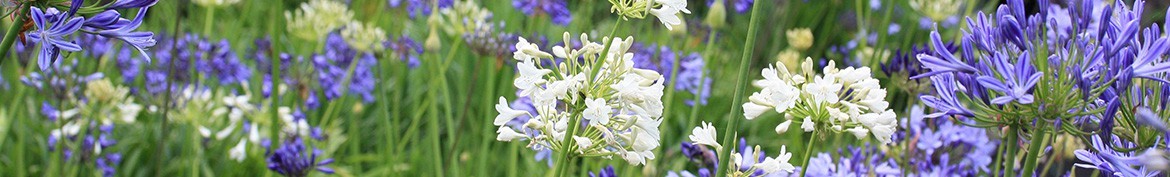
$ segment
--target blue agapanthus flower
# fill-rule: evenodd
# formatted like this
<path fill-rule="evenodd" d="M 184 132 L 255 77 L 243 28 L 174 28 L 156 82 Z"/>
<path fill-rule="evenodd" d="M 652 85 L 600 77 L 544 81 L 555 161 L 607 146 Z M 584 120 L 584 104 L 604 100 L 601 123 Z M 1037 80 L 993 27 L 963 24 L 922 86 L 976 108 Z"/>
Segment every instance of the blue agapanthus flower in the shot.
<path fill-rule="evenodd" d="M 300 138 L 294 137 L 287 140 L 276 149 L 266 152 L 268 168 L 282 175 L 292 177 L 302 177 L 307 176 L 313 170 L 328 174 L 333 174 L 335 170 L 326 166 L 335 161 L 331 158 L 318 159 L 323 152 L 319 149 L 313 148 L 310 150 Z"/>
<path fill-rule="evenodd" d="M 1110 138 L 1112 141 L 1103 139 L 1098 135 L 1091 137 L 1091 147 L 1086 150 L 1076 150 L 1074 153 L 1079 162 L 1074 165 L 1083 168 L 1095 169 L 1108 176 L 1144 176 L 1148 177 L 1153 176 L 1157 176 L 1161 173 L 1157 170 L 1149 169 L 1139 160 L 1141 155 L 1133 152 L 1118 152 L 1112 147 L 1125 148 L 1137 148 L 1136 144 L 1129 142 L 1125 142 L 1116 137 Z"/>
<path fill-rule="evenodd" d="M 63 37 L 73 34 L 80 29 L 85 21 L 83 17 L 74 17 L 72 13 L 63 13 L 54 8 L 50 8 L 46 10 L 36 7 L 30 7 L 30 15 L 37 30 L 29 32 L 28 36 L 32 41 L 36 41 L 41 44 L 40 54 L 38 56 L 38 64 L 41 70 L 46 70 L 50 68 L 60 56 L 61 50 L 74 52 L 82 50 L 82 47 Z"/>
<path fill-rule="evenodd" d="M 333 100 L 343 95 L 343 93 L 349 93 L 356 94 L 362 98 L 364 102 L 370 103 L 374 101 L 373 91 L 377 80 L 374 76 L 372 68 L 378 65 L 373 53 L 360 53 L 348 45 L 340 35 L 336 33 L 332 33 L 327 37 L 325 50 L 323 54 L 313 55 L 312 62 L 317 72 L 317 78 L 327 100 Z M 352 65 L 352 74 L 349 70 Z M 342 83 L 348 83 L 348 85 Z"/>
<path fill-rule="evenodd" d="M 395 55 L 392 55 L 407 63 L 408 68 L 417 68 L 421 63 L 418 57 L 423 54 L 424 50 L 423 46 L 418 43 L 407 35 L 403 35 L 396 41 L 392 41 L 388 40 L 383 42 L 384 47 L 390 51 Z"/>
<path fill-rule="evenodd" d="M 903 119 L 901 132 L 896 134 L 899 144 L 910 148 L 903 153 L 908 165 L 902 168 L 908 168 L 920 175 L 939 174 L 947 174 L 961 176 L 972 176 L 990 172 L 989 166 L 997 149 L 998 142 L 994 141 L 983 128 L 972 127 L 957 123 L 949 119 L 928 118 L 924 115 L 924 108 L 917 106 L 912 106 L 910 112 L 910 116 Z"/>
<path fill-rule="evenodd" d="M 835 161 L 829 153 L 819 153 L 810 159 L 807 169 L 806 176 L 813 177 L 861 176 L 875 175 L 878 176 L 901 176 L 902 171 L 892 157 L 887 156 L 876 148 L 867 144 L 865 147 L 855 147 L 851 146 L 844 149 L 839 149 L 836 154 L 840 157 Z"/>
<path fill-rule="evenodd" d="M 129 46 L 139 51 L 140 55 L 147 56 L 146 59 L 149 63 L 150 58 L 147 52 L 147 48 L 152 47 L 157 43 L 154 37 L 154 33 L 149 31 L 135 31 L 142 23 L 149 8 L 148 6 L 139 9 L 135 17 L 132 21 L 121 17 L 117 10 L 108 10 L 93 16 L 90 20 L 85 23 L 85 27 L 95 29 L 94 33 L 109 38 L 122 40 Z"/>
<path fill-rule="evenodd" d="M 597 173 L 595 173 L 591 171 L 589 173 L 589 177 L 617 177 L 613 166 L 612 165 L 608 165 L 608 166 L 604 168 L 597 171 Z"/>
<path fill-rule="evenodd" d="M 549 16 L 554 24 L 565 26 L 572 22 L 572 15 L 568 8 L 567 4 L 565 0 L 513 0 L 512 5 L 526 15 L 531 16 L 537 16 L 543 14 Z"/>
<path fill-rule="evenodd" d="M 434 3 L 438 3 L 437 5 L 439 9 L 449 8 L 453 6 L 454 2 L 453 0 L 405 0 L 406 5 L 406 9 L 409 13 L 409 17 L 413 19 L 419 15 L 426 16 L 431 14 L 433 10 L 432 9 Z M 389 7 L 397 7 L 402 6 L 403 0 L 387 0 Z"/>

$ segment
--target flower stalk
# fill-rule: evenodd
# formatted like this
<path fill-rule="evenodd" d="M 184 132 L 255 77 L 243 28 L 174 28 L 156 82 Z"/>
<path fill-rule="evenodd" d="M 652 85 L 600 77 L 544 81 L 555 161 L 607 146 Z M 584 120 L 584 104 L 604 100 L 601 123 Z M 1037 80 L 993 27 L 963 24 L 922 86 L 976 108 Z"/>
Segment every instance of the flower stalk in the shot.
<path fill-rule="evenodd" d="M 28 3 L 25 3 L 20 6 L 19 12 L 15 14 L 10 14 L 15 17 L 15 19 L 7 31 L 6 31 L 2 42 L 0 42 L 0 51 L 4 51 L 4 53 L 0 54 L 0 66 L 2 66 L 5 59 L 8 57 L 10 50 L 16 39 L 16 36 L 19 32 L 24 21 L 23 14 L 29 13 L 28 12 L 29 7 Z"/>
<path fill-rule="evenodd" d="M 745 41 L 745 47 L 742 53 L 738 70 L 737 81 L 732 103 L 740 103 L 744 94 L 747 81 L 748 68 L 754 47 L 759 26 L 757 24 L 760 19 L 759 13 L 761 4 L 768 4 L 766 3 L 753 4 L 751 15 L 748 26 L 747 37 Z M 725 131 L 722 144 L 729 145 L 734 144 L 736 139 L 731 132 L 735 131 L 738 126 L 739 118 L 728 118 L 729 122 L 725 126 Z M 732 151 L 721 149 L 718 158 L 721 163 L 724 163 L 723 167 L 731 166 L 730 156 Z M 718 168 L 716 173 L 717 177 L 724 177 L 728 171 L 726 168 Z M 732 105 L 730 113 L 738 113 L 742 107 L 738 105 Z M 735 116 L 734 114 L 728 117 Z"/>

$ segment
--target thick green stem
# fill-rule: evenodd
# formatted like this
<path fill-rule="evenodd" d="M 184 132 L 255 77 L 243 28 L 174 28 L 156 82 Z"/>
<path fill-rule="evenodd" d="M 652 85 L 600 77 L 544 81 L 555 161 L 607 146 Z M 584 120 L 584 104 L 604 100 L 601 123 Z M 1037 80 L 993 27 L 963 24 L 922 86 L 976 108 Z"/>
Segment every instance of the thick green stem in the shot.
<path fill-rule="evenodd" d="M 0 42 L 0 50 L 5 51 L 0 57 L 0 65 L 2 65 L 4 60 L 8 57 L 9 51 L 14 43 L 17 35 L 23 25 L 24 21 L 23 14 L 27 13 L 29 6 L 27 2 L 20 7 L 20 11 L 16 14 L 12 14 L 15 19 L 7 31 L 6 31 L 2 42 Z"/>
<path fill-rule="evenodd" d="M 810 133 L 809 141 L 807 141 L 806 146 L 803 153 L 804 153 L 802 159 L 802 169 L 799 176 L 803 177 L 805 176 L 807 171 L 808 171 L 809 165 L 810 167 L 809 162 L 813 153 L 812 145 L 817 143 L 811 143 L 812 141 L 816 139 L 817 131 L 812 131 L 811 135 Z"/>
<path fill-rule="evenodd" d="M 1004 176 L 1013 177 L 1015 176 L 1014 166 L 1015 162 L 1015 158 L 1018 147 L 1014 147 L 1017 143 L 1017 139 L 1019 135 L 1019 126 L 1012 126 L 1008 128 L 1007 139 L 1003 142 L 1007 152 L 1002 162 L 1005 163 L 1003 169 Z"/>
<path fill-rule="evenodd" d="M 745 47 L 742 51 L 738 73 L 737 81 L 732 103 L 731 113 L 728 117 L 729 122 L 725 125 L 722 145 L 729 145 L 725 147 L 733 147 L 735 139 L 733 133 L 737 129 L 739 116 L 734 116 L 740 112 L 742 107 L 738 105 L 742 100 L 747 81 L 748 67 L 750 65 L 752 54 L 757 36 L 759 17 L 760 17 L 761 5 L 766 5 L 769 3 L 758 3 L 753 5 L 748 27 L 747 37 L 745 41 Z M 718 159 L 723 165 L 717 169 L 716 177 L 722 177 L 726 176 L 727 170 L 731 163 L 730 158 L 732 150 L 722 150 Z"/>
<path fill-rule="evenodd" d="M 1042 121 L 1036 123 L 1039 124 L 1037 128 L 1032 130 L 1033 135 L 1031 141 L 1030 146 L 1024 160 L 1025 161 L 1022 176 L 1032 176 L 1034 172 L 1037 165 L 1038 155 L 1041 154 L 1041 149 L 1047 141 L 1045 141 L 1047 134 L 1047 130 L 1045 130 L 1048 124 Z"/>

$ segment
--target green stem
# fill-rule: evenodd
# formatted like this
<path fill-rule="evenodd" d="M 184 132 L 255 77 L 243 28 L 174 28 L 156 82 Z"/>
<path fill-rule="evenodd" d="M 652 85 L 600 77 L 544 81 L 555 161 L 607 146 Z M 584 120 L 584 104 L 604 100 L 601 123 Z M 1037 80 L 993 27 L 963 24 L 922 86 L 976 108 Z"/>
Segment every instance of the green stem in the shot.
<path fill-rule="evenodd" d="M 800 177 L 804 177 L 805 176 L 809 166 L 809 162 L 813 153 L 813 147 L 812 145 L 817 143 L 806 143 L 806 146 L 803 153 L 804 153 L 802 159 L 802 169 L 800 175 Z M 806 142 L 812 142 L 816 139 L 817 131 L 814 131 L 810 134 L 809 141 Z"/>
<path fill-rule="evenodd" d="M 215 12 L 214 7 L 206 7 L 205 9 L 206 11 L 205 15 L 203 32 L 205 36 L 206 35 L 210 36 L 212 33 L 211 34 L 212 21 L 214 20 Z"/>
<path fill-rule="evenodd" d="M 699 110 L 702 105 L 699 102 L 702 98 L 703 93 L 708 89 L 702 85 L 705 84 L 707 78 L 712 78 L 707 75 L 712 75 L 712 73 L 708 73 L 706 69 L 711 63 L 709 59 L 711 56 L 710 54 L 712 50 L 715 36 L 715 29 L 709 30 L 709 32 L 704 51 L 702 55 L 703 56 L 704 64 L 700 71 L 700 75 L 703 76 L 699 81 L 700 85 L 697 94 L 694 95 L 695 104 L 693 105 L 685 127 L 686 128 L 694 127 L 698 118 L 697 119 Z"/>
<path fill-rule="evenodd" d="M 1001 176 L 1001 172 L 1000 174 L 1002 162 L 1004 158 L 1005 154 L 1005 144 L 1007 143 L 1002 143 L 1002 142 L 997 145 L 994 162 L 992 164 L 993 168 L 991 172 L 990 171 L 992 177 L 997 177 Z"/>
<path fill-rule="evenodd" d="M 1014 170 L 1015 158 L 1017 150 L 1016 146 L 1019 134 L 1019 126 L 1010 126 L 1007 135 L 1004 148 L 1006 148 L 1007 152 L 1004 159 L 1004 169 L 1003 169 L 1005 176 L 1014 177 L 1015 172 Z"/>
<path fill-rule="evenodd" d="M 24 21 L 23 14 L 26 14 L 29 8 L 29 3 L 25 3 L 21 5 L 19 13 L 13 15 L 15 19 L 13 23 L 5 33 L 3 40 L 0 44 L 0 51 L 5 51 L 0 57 L 0 65 L 2 65 L 4 60 L 8 57 L 9 50 L 10 50 L 16 39 L 16 36 L 19 32 Z"/>
<path fill-rule="evenodd" d="M 736 86 L 731 108 L 729 121 L 724 128 L 724 136 L 721 144 L 729 146 L 726 147 L 734 147 L 735 138 L 733 134 L 738 126 L 739 117 L 734 115 L 740 112 L 742 107 L 738 105 L 742 100 L 744 93 L 744 87 L 746 87 L 748 70 L 751 60 L 752 54 L 757 36 L 759 18 L 759 14 L 762 9 L 760 5 L 767 5 L 768 3 L 753 4 L 747 35 L 741 57 Z M 727 170 L 731 163 L 730 158 L 732 150 L 722 150 L 718 157 L 723 164 L 722 168 L 717 168 L 716 177 L 722 177 L 726 176 Z"/>
<path fill-rule="evenodd" d="M 1041 154 L 1041 149 L 1046 142 L 1045 139 L 1047 136 L 1047 130 L 1045 130 L 1048 124 L 1044 121 L 1040 121 L 1036 123 L 1039 124 L 1037 128 L 1032 130 L 1033 135 L 1031 141 L 1029 149 L 1025 157 L 1025 161 L 1022 176 L 1032 176 L 1037 165 L 1038 155 Z"/>

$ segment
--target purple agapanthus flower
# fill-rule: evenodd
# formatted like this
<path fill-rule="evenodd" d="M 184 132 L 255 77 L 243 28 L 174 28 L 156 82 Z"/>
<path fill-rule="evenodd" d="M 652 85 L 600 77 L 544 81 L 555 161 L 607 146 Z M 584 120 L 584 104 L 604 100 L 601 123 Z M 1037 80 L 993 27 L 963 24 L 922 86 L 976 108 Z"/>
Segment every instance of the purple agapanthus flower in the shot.
<path fill-rule="evenodd" d="M 150 58 L 147 54 L 147 48 L 153 47 L 156 43 L 153 32 L 147 31 L 134 31 L 142 24 L 149 7 L 143 7 L 138 10 L 135 19 L 131 20 L 121 18 L 118 12 L 114 10 L 108 10 L 102 13 L 97 14 L 89 21 L 85 23 L 87 28 L 92 28 L 97 29 L 95 33 L 102 36 L 113 39 L 118 39 L 123 41 L 129 46 L 139 51 L 143 56 L 147 56 L 146 59 L 149 63 Z M 100 22 L 101 23 L 94 23 L 92 22 Z"/>
<path fill-rule="evenodd" d="M 364 102 L 370 103 L 374 101 L 373 90 L 377 81 L 371 68 L 377 65 L 377 60 L 372 53 L 360 53 L 350 47 L 338 33 L 332 33 L 327 37 L 325 50 L 323 54 L 313 55 L 312 62 L 317 72 L 317 78 L 327 100 L 333 100 L 343 95 L 343 93 L 349 93 L 356 94 L 362 98 Z M 352 65 L 353 71 L 349 70 Z"/>
<path fill-rule="evenodd" d="M 407 35 L 403 35 L 396 41 L 392 41 L 388 40 L 383 42 L 384 47 L 390 51 L 395 55 L 392 55 L 407 63 L 408 68 L 417 68 L 421 63 L 419 57 L 424 53 L 424 48 L 418 43 Z"/>
<path fill-rule="evenodd" d="M 613 166 L 612 165 L 608 165 L 608 166 L 604 168 L 597 171 L 597 173 L 595 173 L 591 171 L 589 173 L 589 177 L 617 177 Z"/>
<path fill-rule="evenodd" d="M 222 84 L 236 84 L 246 82 L 250 79 L 253 72 L 251 67 L 241 62 L 236 54 L 231 48 L 230 44 L 226 39 L 214 44 L 202 40 L 197 48 L 203 52 L 196 53 L 195 57 L 201 59 L 197 61 L 196 68 L 205 74 L 211 75 Z"/>
<path fill-rule="evenodd" d="M 935 55 L 923 54 L 918 54 L 918 58 L 925 68 L 932 70 L 929 72 L 914 76 L 910 79 L 915 79 L 932 76 L 933 75 L 950 72 L 971 73 L 978 72 L 975 68 L 956 58 L 955 55 L 948 50 L 945 43 L 943 43 L 937 31 L 932 31 L 930 35 L 931 37 L 931 43 L 934 49 Z"/>
<path fill-rule="evenodd" d="M 572 15 L 568 8 L 567 4 L 565 0 L 513 0 L 512 5 L 525 14 L 531 16 L 536 16 L 542 14 L 548 15 L 552 19 L 552 23 L 563 26 L 567 26 L 572 20 Z"/>
<path fill-rule="evenodd" d="M 28 32 L 28 38 L 41 44 L 41 50 L 38 59 L 38 64 L 41 70 L 48 70 L 55 62 L 60 55 L 61 50 L 76 52 L 82 50 L 81 46 L 65 39 L 64 36 L 72 34 L 79 30 L 85 21 L 85 17 L 73 17 L 71 13 L 63 13 L 54 8 L 50 8 L 46 10 L 36 7 L 30 7 L 30 14 L 31 17 L 37 30 Z"/>
<path fill-rule="evenodd" d="M 335 170 L 326 166 L 335 161 L 331 158 L 326 158 L 318 161 L 319 156 L 322 156 L 322 151 L 315 148 L 309 149 L 300 138 L 294 137 L 281 144 L 279 148 L 270 151 L 266 153 L 267 159 L 267 168 L 282 175 L 292 177 L 302 177 L 307 176 L 313 170 L 328 174 L 333 174 Z"/>
<path fill-rule="evenodd" d="M 1152 169 L 1148 169 L 1143 165 L 1138 157 L 1139 155 L 1132 152 L 1118 152 L 1112 147 L 1127 148 L 1136 148 L 1136 144 L 1123 141 L 1118 137 L 1109 138 L 1113 141 L 1103 139 L 1098 135 L 1091 137 L 1091 145 L 1088 149 L 1076 150 L 1074 153 L 1079 162 L 1074 165 L 1077 167 L 1084 168 L 1095 169 L 1108 176 L 1158 176 L 1160 172 Z M 1141 167 L 1134 168 L 1136 165 Z"/>
<path fill-rule="evenodd" d="M 439 9 L 449 8 L 453 6 L 454 2 L 453 0 L 405 0 L 407 4 L 406 5 L 406 9 L 409 13 L 409 17 L 413 19 L 419 15 L 426 16 L 431 15 L 432 11 L 433 3 L 438 3 L 437 5 Z M 389 7 L 397 7 L 402 6 L 403 0 L 387 0 Z"/>
<path fill-rule="evenodd" d="M 993 65 L 997 70 L 1000 76 L 1006 80 L 1002 80 L 990 75 L 983 75 L 976 78 L 981 84 L 989 89 L 1001 92 L 1005 95 L 992 99 L 992 104 L 1006 104 L 1012 101 L 1015 101 L 1021 104 L 1030 104 L 1034 101 L 1034 97 L 1030 92 L 1034 86 L 1038 83 L 1043 72 L 1037 72 L 1030 61 L 1032 56 L 1027 52 L 1023 52 L 1013 65 L 1006 57 L 997 57 L 993 58 Z"/>
<path fill-rule="evenodd" d="M 867 144 L 865 147 L 849 147 L 838 150 L 839 160 L 834 160 L 829 153 L 818 153 L 816 156 L 809 159 L 806 176 L 815 177 L 856 176 L 866 176 L 870 175 L 883 176 L 900 176 L 902 172 L 897 163 L 892 158 L 888 157 L 876 148 Z"/>

